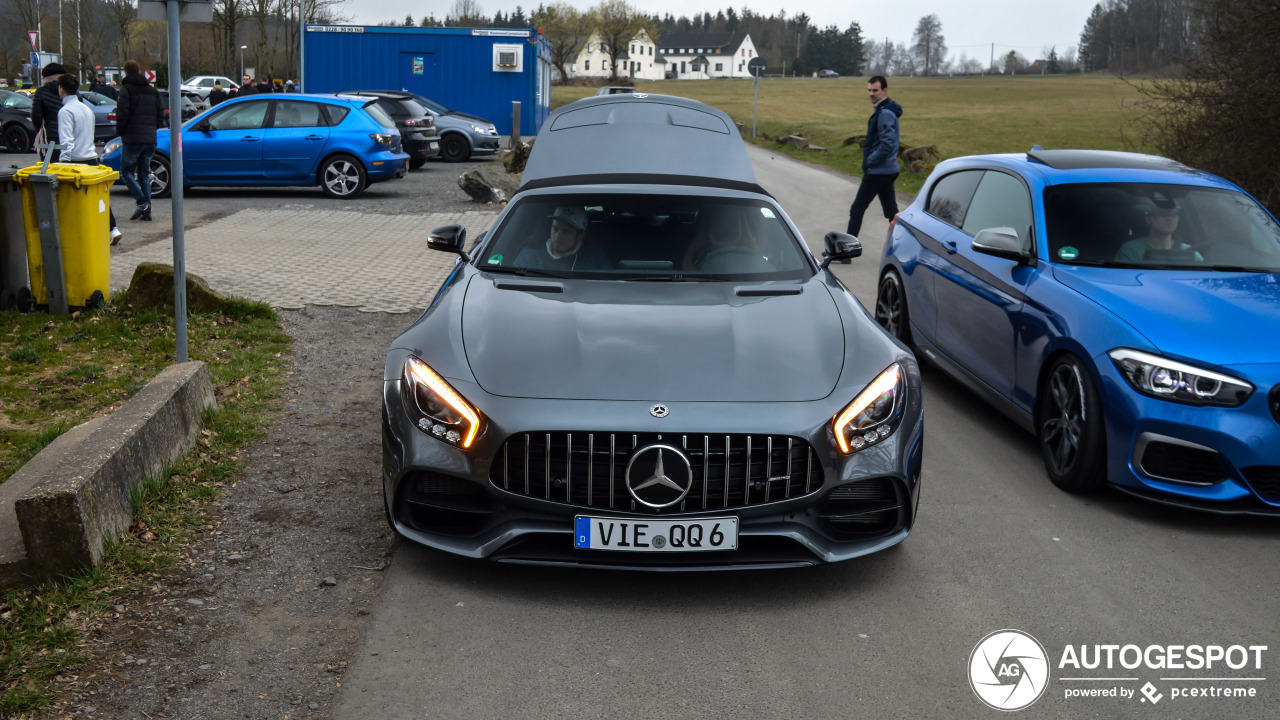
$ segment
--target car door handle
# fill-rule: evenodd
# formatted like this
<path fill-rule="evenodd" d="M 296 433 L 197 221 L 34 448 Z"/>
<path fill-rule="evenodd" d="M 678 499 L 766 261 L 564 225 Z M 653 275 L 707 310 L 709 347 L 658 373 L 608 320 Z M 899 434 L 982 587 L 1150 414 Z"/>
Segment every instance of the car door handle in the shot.
<path fill-rule="evenodd" d="M 952 254 L 956 253 L 958 249 L 956 241 L 946 241 L 945 244 L 947 249 L 946 250 L 948 254 Z"/>
<path fill-rule="evenodd" d="M 241 138 L 241 142 L 259 142 L 260 138 L 253 136 L 246 136 Z"/>
<path fill-rule="evenodd" d="M 323 139 L 323 137 L 318 135 L 311 135 L 305 136 L 305 139 L 312 140 L 316 140 Z"/>

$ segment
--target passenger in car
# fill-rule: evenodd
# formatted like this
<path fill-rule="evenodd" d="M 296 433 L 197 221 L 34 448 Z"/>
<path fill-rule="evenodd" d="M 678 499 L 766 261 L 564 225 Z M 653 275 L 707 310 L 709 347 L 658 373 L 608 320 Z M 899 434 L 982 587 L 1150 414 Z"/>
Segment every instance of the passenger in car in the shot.
<path fill-rule="evenodd" d="M 546 242 L 535 247 L 526 248 L 517 256 L 514 266 L 550 270 L 568 270 L 591 271 L 611 269 L 611 264 L 600 249 L 586 242 L 588 219 L 586 211 L 581 207 L 558 207 L 551 216 L 550 235 Z"/>
<path fill-rule="evenodd" d="M 775 269 L 762 255 L 742 213 L 737 208 L 729 207 L 708 208 L 706 221 L 702 231 L 691 245 L 686 255 L 685 267 L 693 270 L 716 273 L 753 272 L 767 272 Z"/>

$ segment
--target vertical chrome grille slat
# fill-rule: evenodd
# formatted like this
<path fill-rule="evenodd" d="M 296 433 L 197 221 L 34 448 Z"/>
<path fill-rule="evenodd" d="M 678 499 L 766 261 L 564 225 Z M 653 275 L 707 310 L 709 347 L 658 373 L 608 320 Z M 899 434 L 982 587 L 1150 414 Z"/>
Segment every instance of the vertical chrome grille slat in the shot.
<path fill-rule="evenodd" d="M 593 505 L 593 476 L 594 454 L 594 432 L 588 435 L 588 454 L 587 477 L 587 506 Z"/>
<path fill-rule="evenodd" d="M 572 433 L 567 433 L 566 438 L 566 503 L 572 502 Z"/>
<path fill-rule="evenodd" d="M 810 492 L 812 476 L 812 451 L 811 449 L 806 452 L 806 477 L 805 484 L 806 494 Z"/>
<path fill-rule="evenodd" d="M 724 467 L 723 508 L 729 508 L 730 464 L 729 460 L 731 451 L 730 442 L 730 436 L 726 435 L 725 440 Z"/>
<path fill-rule="evenodd" d="M 703 457 L 703 479 L 702 502 L 702 510 L 707 509 L 708 495 L 709 459 L 710 452 L 709 443 L 709 436 L 704 436 Z"/>
<path fill-rule="evenodd" d="M 682 448 L 686 450 L 686 458 L 688 454 L 687 452 L 688 446 L 688 438 L 686 434 L 682 438 Z M 686 512 L 687 495 L 686 493 L 686 498 L 680 502 L 680 512 Z M 691 486 L 692 488 L 692 476 L 690 479 Z"/>
<path fill-rule="evenodd" d="M 524 477 L 525 488 L 524 493 L 527 497 L 530 493 L 530 437 L 527 433 L 524 437 L 525 452 Z"/>
<path fill-rule="evenodd" d="M 787 450 L 786 471 L 787 481 L 786 479 L 784 499 L 789 499 L 790 495 L 790 491 L 792 471 L 792 461 L 793 439 L 788 437 L 787 444 Z"/>
<path fill-rule="evenodd" d="M 768 503 L 770 498 L 771 488 L 770 478 L 772 477 L 773 436 L 769 436 L 767 440 L 766 465 L 764 474 L 765 484 L 765 493 L 764 502 Z"/>
<path fill-rule="evenodd" d="M 545 499 L 550 499 L 551 479 L 551 442 L 552 434 L 549 432 L 545 434 L 545 452 L 544 459 L 545 463 L 544 484 L 544 489 Z"/>
<path fill-rule="evenodd" d="M 743 505 L 746 506 L 750 504 L 751 464 L 752 444 L 752 439 L 749 434 L 746 439 L 746 451 L 743 492 Z"/>
<path fill-rule="evenodd" d="M 615 444 L 616 436 L 611 433 L 610 438 L 609 482 L 609 508 L 613 510 L 614 506 L 615 465 L 616 457 L 616 451 Z"/>

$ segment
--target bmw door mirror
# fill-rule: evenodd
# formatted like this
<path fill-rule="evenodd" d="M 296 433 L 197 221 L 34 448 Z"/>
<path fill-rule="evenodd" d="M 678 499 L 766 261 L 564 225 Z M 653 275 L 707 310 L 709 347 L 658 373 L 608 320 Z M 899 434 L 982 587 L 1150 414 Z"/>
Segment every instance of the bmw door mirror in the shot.
<path fill-rule="evenodd" d="M 1006 227 L 984 229 L 978 232 L 972 243 L 972 247 L 975 252 L 1013 260 L 1019 263 L 1026 263 L 1030 258 L 1030 254 L 1025 248 L 1015 229 Z"/>
<path fill-rule="evenodd" d="M 825 269 L 833 261 L 847 262 L 853 258 L 860 257 L 863 249 L 859 240 L 855 237 L 846 233 L 832 231 L 827 233 L 824 237 L 824 259 L 820 266 Z"/>
<path fill-rule="evenodd" d="M 433 229 L 428 235 L 428 246 L 432 249 L 459 254 L 466 262 L 471 260 L 464 250 L 464 245 L 466 237 L 466 229 L 460 225 L 449 225 Z"/>

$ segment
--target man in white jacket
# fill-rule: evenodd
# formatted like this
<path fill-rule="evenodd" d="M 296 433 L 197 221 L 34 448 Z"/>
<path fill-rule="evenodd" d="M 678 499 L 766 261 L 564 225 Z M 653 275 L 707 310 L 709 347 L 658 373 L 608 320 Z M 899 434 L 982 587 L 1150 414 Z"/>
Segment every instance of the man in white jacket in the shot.
<path fill-rule="evenodd" d="M 80 100 L 78 93 L 79 81 L 71 74 L 64 74 L 58 77 L 59 91 L 63 104 L 58 113 L 58 137 L 65 146 L 60 159 L 64 162 L 98 165 L 99 161 L 94 142 L 96 120 L 93 110 Z M 116 245 L 123 235 L 118 228 L 113 213 L 109 211 L 111 244 Z"/>

